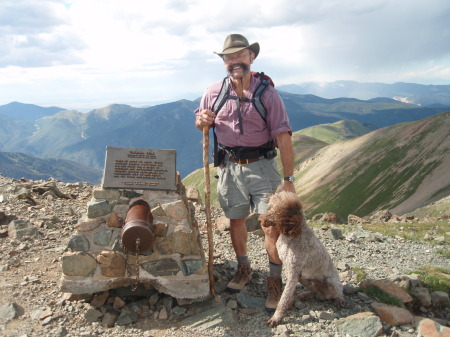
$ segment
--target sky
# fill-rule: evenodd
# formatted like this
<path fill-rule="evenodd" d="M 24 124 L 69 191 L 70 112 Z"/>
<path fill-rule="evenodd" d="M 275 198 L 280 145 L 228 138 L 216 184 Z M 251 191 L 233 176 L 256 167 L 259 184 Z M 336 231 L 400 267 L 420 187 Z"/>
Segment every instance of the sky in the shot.
<path fill-rule="evenodd" d="M 131 105 L 137 107 L 184 99 L 197 99 L 209 85 L 220 80 L 226 75 L 223 62 L 214 52 L 221 52 L 226 35 L 240 33 L 247 37 L 250 43 L 259 42 L 261 50 L 251 70 L 262 71 L 271 76 L 276 85 L 347 80 L 390 83 L 403 82 L 426 84 L 450 84 L 450 1 L 446 0 L 232 0 L 224 1 L 196 0 L 0 0 L 0 106 L 15 101 L 43 106 L 57 106 L 62 108 L 79 110 L 100 108 L 114 103 Z"/>

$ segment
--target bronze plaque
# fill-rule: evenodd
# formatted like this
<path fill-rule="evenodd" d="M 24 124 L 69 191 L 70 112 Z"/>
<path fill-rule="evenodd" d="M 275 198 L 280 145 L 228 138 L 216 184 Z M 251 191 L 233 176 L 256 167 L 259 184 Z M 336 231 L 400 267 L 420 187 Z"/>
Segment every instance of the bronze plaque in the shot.
<path fill-rule="evenodd" d="M 128 148 L 107 146 L 104 173 L 102 181 L 102 188 L 142 189 L 169 190 L 176 190 L 176 150 L 147 149 L 137 148 Z"/>

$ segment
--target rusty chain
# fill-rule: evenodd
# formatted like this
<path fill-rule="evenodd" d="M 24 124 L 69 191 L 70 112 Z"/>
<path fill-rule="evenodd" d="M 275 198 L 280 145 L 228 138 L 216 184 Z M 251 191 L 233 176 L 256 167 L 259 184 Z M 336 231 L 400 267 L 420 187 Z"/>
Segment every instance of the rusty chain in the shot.
<path fill-rule="evenodd" d="M 132 291 L 136 291 L 137 288 L 140 281 L 139 278 L 140 274 L 139 273 L 139 250 L 140 238 L 137 238 L 136 241 L 136 266 L 135 264 L 136 270 L 136 276 L 134 284 L 131 285 L 131 289 Z"/>
<path fill-rule="evenodd" d="M 140 278 L 139 280 L 140 275 L 139 266 L 139 250 L 140 238 L 136 238 L 136 251 L 135 255 L 136 259 L 135 268 L 136 276 L 134 282 L 131 283 L 131 289 L 133 292 L 137 290 L 138 285 L 140 282 Z M 128 272 L 131 276 L 130 267 L 130 266 L 128 258 L 128 252 L 126 248 L 127 247 L 123 247 L 123 250 L 125 254 L 125 260 Z"/>

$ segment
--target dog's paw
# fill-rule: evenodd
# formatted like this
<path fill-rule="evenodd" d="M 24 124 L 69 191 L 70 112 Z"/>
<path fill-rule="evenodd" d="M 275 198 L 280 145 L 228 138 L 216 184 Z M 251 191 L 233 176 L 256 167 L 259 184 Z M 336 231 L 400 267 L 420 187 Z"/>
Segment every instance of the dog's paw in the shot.
<path fill-rule="evenodd" d="M 268 320 L 266 324 L 269 326 L 274 327 L 278 325 L 281 321 L 282 317 L 278 318 L 274 316 L 276 315 L 272 316 L 272 318 Z"/>

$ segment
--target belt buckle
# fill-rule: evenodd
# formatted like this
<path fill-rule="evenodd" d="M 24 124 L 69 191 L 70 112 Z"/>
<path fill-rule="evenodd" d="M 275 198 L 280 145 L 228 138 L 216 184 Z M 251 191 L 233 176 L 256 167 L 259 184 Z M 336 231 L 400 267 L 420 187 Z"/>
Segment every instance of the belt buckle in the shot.
<path fill-rule="evenodd" d="M 255 160 L 247 158 L 245 159 L 240 159 L 235 161 L 240 165 L 246 165 L 255 161 Z"/>
<path fill-rule="evenodd" d="M 254 160 L 248 158 L 244 159 L 237 159 L 233 157 L 229 157 L 233 159 L 230 160 L 233 161 L 238 164 L 241 165 L 246 165 L 254 161 Z"/>

